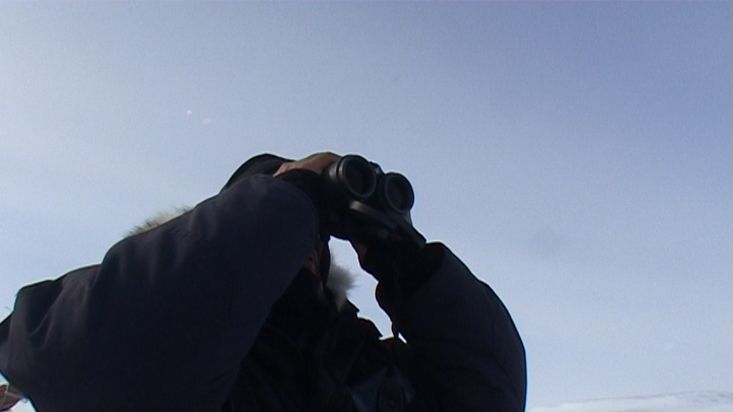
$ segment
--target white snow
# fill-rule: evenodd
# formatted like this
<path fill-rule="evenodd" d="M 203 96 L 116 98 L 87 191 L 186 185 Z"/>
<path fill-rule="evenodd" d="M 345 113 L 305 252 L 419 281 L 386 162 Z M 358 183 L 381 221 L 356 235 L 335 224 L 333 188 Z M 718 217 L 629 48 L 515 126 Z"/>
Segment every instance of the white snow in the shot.
<path fill-rule="evenodd" d="M 11 407 L 10 412 L 35 412 L 35 410 L 28 401 L 21 401 L 12 408 Z"/>
<path fill-rule="evenodd" d="M 529 412 L 733 412 L 733 393 L 716 391 L 704 391 L 651 396 L 605 399 L 564 403 L 556 406 L 538 407 L 532 408 Z"/>

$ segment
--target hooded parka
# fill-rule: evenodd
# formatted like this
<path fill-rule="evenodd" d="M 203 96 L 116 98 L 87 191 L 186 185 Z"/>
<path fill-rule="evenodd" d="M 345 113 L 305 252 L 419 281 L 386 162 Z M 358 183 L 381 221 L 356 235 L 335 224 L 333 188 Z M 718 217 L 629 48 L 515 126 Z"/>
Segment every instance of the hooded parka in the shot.
<path fill-rule="evenodd" d="M 0 325 L 0 372 L 42 412 L 143 411 L 454 411 L 524 411 L 526 375 L 524 347 L 508 311 L 490 287 L 476 278 L 444 244 L 430 243 L 419 256 L 403 258 L 400 267 L 414 280 L 408 289 L 396 288 L 391 280 L 380 279 L 376 298 L 404 338 L 383 339 L 370 321 L 359 318 L 352 302 L 339 305 L 318 279 L 300 268 L 320 235 L 319 212 L 311 192 L 300 178 L 272 177 L 273 168 L 286 159 L 260 155 L 241 167 L 221 192 L 162 225 L 128 237 L 111 247 L 99 264 L 74 270 L 60 277 L 24 287 L 18 292 L 13 312 Z"/>

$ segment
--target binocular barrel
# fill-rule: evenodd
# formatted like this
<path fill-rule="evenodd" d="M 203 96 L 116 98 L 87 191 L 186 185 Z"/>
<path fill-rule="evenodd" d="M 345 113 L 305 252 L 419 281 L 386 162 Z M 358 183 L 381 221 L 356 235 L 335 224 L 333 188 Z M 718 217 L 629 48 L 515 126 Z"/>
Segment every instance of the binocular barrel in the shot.
<path fill-rule="evenodd" d="M 411 185 L 405 177 L 398 173 L 388 173 L 384 174 L 378 166 L 357 155 L 346 155 L 327 169 L 325 174 L 327 179 L 349 198 L 368 203 L 376 203 L 389 211 L 396 212 L 402 214 L 409 212 L 414 203 L 414 193 Z"/>
<path fill-rule="evenodd" d="M 349 197 L 364 201 L 373 195 L 377 186 L 377 174 L 372 165 L 361 156 L 353 155 L 348 155 L 343 157 L 329 167 L 326 172 L 326 177 Z"/>
<path fill-rule="evenodd" d="M 382 175 L 380 188 L 382 192 L 379 197 L 386 206 L 398 213 L 405 213 L 410 211 L 414 203 L 414 193 L 411 184 L 402 174 L 392 172 Z"/>

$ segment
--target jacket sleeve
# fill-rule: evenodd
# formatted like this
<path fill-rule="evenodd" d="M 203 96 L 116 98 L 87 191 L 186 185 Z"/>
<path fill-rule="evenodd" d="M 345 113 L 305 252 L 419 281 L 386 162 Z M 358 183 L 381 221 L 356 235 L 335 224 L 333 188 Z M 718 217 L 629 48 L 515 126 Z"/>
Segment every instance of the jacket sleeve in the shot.
<path fill-rule="evenodd" d="M 407 298 L 398 298 L 380 283 L 377 293 L 378 301 L 407 341 L 411 357 L 425 376 L 432 395 L 437 398 L 443 411 L 488 411 L 505 412 L 524 411 L 526 394 L 526 364 L 524 346 L 507 309 L 489 286 L 477 279 L 451 251 L 442 244 L 429 244 L 430 253 L 439 255 L 437 269 Z"/>
<path fill-rule="evenodd" d="M 181 216 L 159 227 L 125 239 L 112 247 L 99 265 L 77 270 L 52 281 L 45 281 L 20 289 L 13 312 L 0 326 L 0 371 L 31 400 L 39 411 L 99 411 L 208 410 L 223 403 L 235 379 L 241 359 L 247 354 L 268 314 L 271 306 L 289 285 L 312 248 L 317 235 L 317 216 L 311 200 L 293 185 L 269 176 L 259 175 L 244 179 Z"/>

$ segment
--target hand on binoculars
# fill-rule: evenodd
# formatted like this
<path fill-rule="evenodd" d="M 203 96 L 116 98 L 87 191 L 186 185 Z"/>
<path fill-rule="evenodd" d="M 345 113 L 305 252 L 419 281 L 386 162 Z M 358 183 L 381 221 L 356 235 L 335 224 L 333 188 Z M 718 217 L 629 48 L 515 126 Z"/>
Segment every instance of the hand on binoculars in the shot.
<path fill-rule="evenodd" d="M 350 241 L 353 248 L 357 254 L 361 268 L 381 282 L 399 274 L 394 271 L 405 272 L 405 266 L 411 265 L 416 259 L 419 252 L 403 245 L 387 243 L 387 242 L 376 243 L 368 245 L 367 244 Z"/>
<path fill-rule="evenodd" d="M 299 160 L 292 162 L 283 163 L 275 173 L 274 176 L 277 176 L 291 170 L 302 169 L 311 171 L 321 175 L 324 169 L 333 163 L 339 160 L 341 156 L 330 152 L 322 152 L 320 153 L 316 153 Z"/>
<path fill-rule="evenodd" d="M 377 279 L 381 280 L 383 273 L 383 269 L 379 263 L 379 261 L 375 262 L 369 248 L 366 244 L 350 241 L 350 243 L 357 255 L 359 263 L 362 269 L 369 273 Z M 371 252 L 373 252 L 375 248 L 371 248 Z"/>

